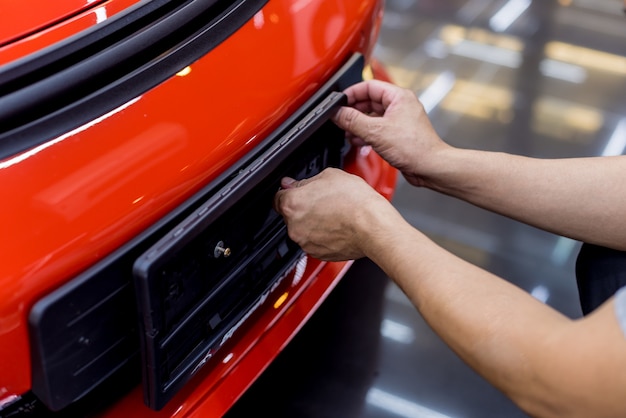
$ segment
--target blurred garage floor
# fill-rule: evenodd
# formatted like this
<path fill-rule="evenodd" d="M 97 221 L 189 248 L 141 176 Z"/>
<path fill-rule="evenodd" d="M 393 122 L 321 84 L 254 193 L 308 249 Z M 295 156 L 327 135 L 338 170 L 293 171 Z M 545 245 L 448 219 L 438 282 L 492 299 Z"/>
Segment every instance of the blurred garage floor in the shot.
<path fill-rule="evenodd" d="M 434 126 L 443 138 L 455 146 L 554 158 L 623 153 L 626 142 L 626 20 L 619 0 L 387 0 L 383 29 L 375 55 L 386 64 L 395 83 L 415 90 L 429 112 Z M 372 417 L 525 417 L 524 413 L 456 358 L 429 328 L 399 289 L 371 262 L 360 259 L 304 329 L 229 414 L 229 418 L 265 415 L 275 417 Z M 452 252 L 520 286 L 531 294 L 572 318 L 581 316 L 573 268 L 579 244 L 532 228 L 431 191 L 413 188 L 400 178 L 394 203 L 408 221 Z"/>

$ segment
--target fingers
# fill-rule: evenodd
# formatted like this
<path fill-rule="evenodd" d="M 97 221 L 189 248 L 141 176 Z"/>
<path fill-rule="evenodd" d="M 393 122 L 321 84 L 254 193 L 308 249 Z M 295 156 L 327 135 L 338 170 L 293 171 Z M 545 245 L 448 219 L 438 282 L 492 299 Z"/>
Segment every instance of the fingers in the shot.
<path fill-rule="evenodd" d="M 297 180 L 294 179 L 289 177 L 285 177 L 281 179 L 280 187 L 283 189 L 288 189 L 297 187 Z"/>
<path fill-rule="evenodd" d="M 284 217 L 283 207 L 282 200 L 283 200 L 287 190 L 297 187 L 298 182 L 294 179 L 287 177 L 283 177 L 281 181 L 280 189 L 275 193 L 273 203 L 273 207 L 275 211 Z"/>
<path fill-rule="evenodd" d="M 296 180 L 290 177 L 283 177 L 281 180 L 281 188 L 284 189 L 291 189 L 301 187 L 307 184 L 313 180 L 318 176 L 313 176 L 313 177 L 300 180 Z"/>
<path fill-rule="evenodd" d="M 394 96 L 401 88 L 391 83 L 378 80 L 362 81 L 349 87 L 344 92 L 348 99 L 348 105 L 359 107 L 359 103 L 365 103 L 369 102 L 373 104 L 379 104 L 383 110 L 390 104 Z"/>
<path fill-rule="evenodd" d="M 368 120 L 372 118 L 354 108 L 350 107 L 341 107 L 335 114 L 332 119 L 335 124 L 342 129 L 355 137 L 361 138 L 367 143 L 367 138 L 370 133 L 369 128 L 370 124 Z"/>
<path fill-rule="evenodd" d="M 333 122 L 347 133 L 347 138 L 354 144 L 362 144 L 376 145 L 380 140 L 386 125 L 391 123 L 387 120 L 395 116 L 387 117 L 387 113 L 396 115 L 400 112 L 405 113 L 411 106 L 411 100 L 416 102 L 416 98 L 412 92 L 389 83 L 377 80 L 373 80 L 358 83 L 347 88 L 344 92 L 348 98 L 347 106 L 341 107 L 332 118 Z M 407 106 L 407 110 L 399 109 Z"/>
<path fill-rule="evenodd" d="M 312 180 L 310 179 L 296 180 L 290 177 L 282 177 L 280 184 L 280 190 L 275 194 L 273 204 L 274 209 L 282 216 L 284 215 L 282 200 L 286 194 L 287 190 L 294 189 L 303 186 Z"/>
<path fill-rule="evenodd" d="M 282 177 L 280 184 L 280 188 L 275 195 L 273 203 L 274 208 L 281 216 L 285 216 L 285 210 L 284 199 L 286 194 L 293 192 L 293 189 L 300 188 L 334 172 L 341 172 L 341 170 L 331 168 L 327 168 L 315 176 L 299 180 L 296 180 L 290 177 Z"/>

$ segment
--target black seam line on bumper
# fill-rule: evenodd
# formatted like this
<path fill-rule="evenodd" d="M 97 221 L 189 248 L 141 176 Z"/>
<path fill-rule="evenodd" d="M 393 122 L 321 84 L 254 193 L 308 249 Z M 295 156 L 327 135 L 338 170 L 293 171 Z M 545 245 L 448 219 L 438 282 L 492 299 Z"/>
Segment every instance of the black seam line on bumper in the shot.
<path fill-rule="evenodd" d="M 200 58 L 229 37 L 266 4 L 268 0 L 192 0 L 179 7 L 180 2 L 166 2 L 157 10 L 149 3 L 150 10 L 137 9 L 129 12 L 136 20 L 125 26 L 122 18 L 112 21 L 113 29 L 104 24 L 101 30 L 87 34 L 85 40 L 76 39 L 56 50 L 0 70 L 0 91 L 12 89 L 14 84 L 21 88 L 0 96 L 0 159 L 4 159 L 61 135 L 113 110 L 149 90 Z M 9 76 L 13 70 L 16 76 Z"/>

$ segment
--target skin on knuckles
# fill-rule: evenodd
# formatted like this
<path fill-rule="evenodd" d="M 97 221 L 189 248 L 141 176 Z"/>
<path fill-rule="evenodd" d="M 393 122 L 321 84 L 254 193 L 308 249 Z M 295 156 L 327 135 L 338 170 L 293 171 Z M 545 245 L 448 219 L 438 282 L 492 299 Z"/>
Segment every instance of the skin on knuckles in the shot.
<path fill-rule="evenodd" d="M 423 177 L 429 166 L 438 166 L 433 157 L 440 155 L 439 151 L 446 150 L 450 148 L 435 132 L 421 103 L 413 92 L 385 82 L 375 80 L 356 84 L 345 90 L 348 100 L 348 107 L 343 107 L 334 115 L 333 120 L 338 126 L 346 131 L 348 139 L 355 145 L 369 145 L 390 164 L 398 169 L 410 183 L 416 186 L 422 186 L 426 183 Z"/>
<path fill-rule="evenodd" d="M 277 212 L 283 216 L 288 229 L 289 237 L 311 256 L 324 260 L 333 261 L 356 259 L 364 256 L 360 246 L 363 229 L 358 221 L 359 217 L 357 212 L 367 209 L 369 202 L 378 197 L 384 199 L 361 178 L 338 169 L 328 168 L 318 175 L 277 191 L 274 201 Z"/>

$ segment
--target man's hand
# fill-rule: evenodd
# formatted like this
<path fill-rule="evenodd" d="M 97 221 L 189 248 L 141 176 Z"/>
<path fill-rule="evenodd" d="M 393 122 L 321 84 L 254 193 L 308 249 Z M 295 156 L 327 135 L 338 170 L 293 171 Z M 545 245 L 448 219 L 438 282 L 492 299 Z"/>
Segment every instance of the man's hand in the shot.
<path fill-rule="evenodd" d="M 437 152 L 451 148 L 442 141 L 434 130 L 422 105 L 412 91 L 381 81 L 373 80 L 359 83 L 349 87 L 344 92 L 348 98 L 348 106 L 340 109 L 332 119 L 341 128 L 346 130 L 348 137 L 354 145 L 369 145 L 388 162 L 400 171 L 411 184 L 418 186 L 426 186 L 429 167 L 438 165 L 436 161 Z"/>
<path fill-rule="evenodd" d="M 275 194 L 274 206 L 278 213 L 284 217 L 290 238 L 300 245 L 305 252 L 316 258 L 332 261 L 356 259 L 368 256 L 369 235 L 384 228 L 380 220 L 402 219 L 387 200 L 359 177 L 337 169 L 330 168 L 311 178 L 298 181 L 285 177 L 281 183 L 282 189 Z M 381 231 L 386 234 L 391 231 Z"/>

